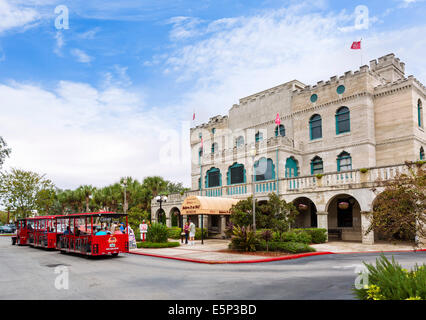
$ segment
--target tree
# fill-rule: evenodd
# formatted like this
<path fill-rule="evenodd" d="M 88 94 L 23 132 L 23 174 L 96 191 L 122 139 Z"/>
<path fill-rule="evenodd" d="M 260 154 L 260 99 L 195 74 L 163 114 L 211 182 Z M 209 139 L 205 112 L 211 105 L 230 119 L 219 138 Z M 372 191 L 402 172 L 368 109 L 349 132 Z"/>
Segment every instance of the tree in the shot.
<path fill-rule="evenodd" d="M 90 212 L 90 208 L 89 206 L 91 197 L 96 190 L 97 189 L 90 185 L 84 185 L 77 188 L 77 190 L 84 200 L 86 211 L 86 212 Z"/>
<path fill-rule="evenodd" d="M 245 200 L 241 200 L 237 203 L 231 207 L 230 211 L 231 213 L 230 220 L 234 226 L 248 226 L 252 225 L 253 221 L 253 214 L 252 197 Z M 256 199 L 255 201 L 256 221 L 261 221 L 261 214 L 259 205 Z"/>
<path fill-rule="evenodd" d="M 185 188 L 182 183 L 174 183 L 169 181 L 167 185 L 167 190 L 168 194 L 180 193 L 181 194 L 190 190 L 189 188 Z"/>
<path fill-rule="evenodd" d="M 264 206 L 263 211 L 266 211 L 268 219 L 266 219 L 265 225 L 271 228 L 280 235 L 281 239 L 282 234 L 290 229 L 290 227 L 294 222 L 299 212 L 293 204 L 294 203 L 288 203 L 284 200 L 282 200 L 274 193 L 270 193 L 268 202 Z"/>
<path fill-rule="evenodd" d="M 373 212 L 371 218 L 371 224 L 366 233 L 366 234 L 373 230 L 388 239 L 414 239 L 416 234 L 421 238 L 426 239 L 426 201 L 425 197 L 426 177 L 424 166 L 421 162 L 417 168 L 415 164 L 406 163 L 408 170 L 408 174 L 399 174 L 393 180 L 381 182 L 385 187 L 384 191 L 378 195 L 373 204 Z"/>
<path fill-rule="evenodd" d="M 7 144 L 1 136 L 0 137 L 0 169 L 1 169 L 4 162 L 5 158 L 10 156 L 11 152 L 11 149 L 9 148 L 7 148 Z"/>
<path fill-rule="evenodd" d="M 57 198 L 56 191 L 52 184 L 51 186 L 46 187 L 40 190 L 36 195 L 36 209 L 39 213 L 43 213 L 45 215 L 49 215 L 49 213 L 54 212 L 55 212 L 55 206 Z"/>
<path fill-rule="evenodd" d="M 42 190 L 49 189 L 54 187 L 51 181 L 45 178 L 44 175 L 40 175 L 34 172 L 12 168 L 10 172 L 0 173 L 0 197 L 3 205 L 14 211 L 17 217 L 28 217 L 32 212 L 38 208 L 37 204 L 38 196 L 40 196 Z"/>

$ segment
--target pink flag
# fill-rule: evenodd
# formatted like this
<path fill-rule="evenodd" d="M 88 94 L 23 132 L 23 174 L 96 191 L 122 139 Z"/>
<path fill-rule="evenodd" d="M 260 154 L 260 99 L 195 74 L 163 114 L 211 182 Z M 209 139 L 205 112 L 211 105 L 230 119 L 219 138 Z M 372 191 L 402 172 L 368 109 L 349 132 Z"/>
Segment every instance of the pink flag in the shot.
<path fill-rule="evenodd" d="M 201 137 L 201 150 L 203 147 L 203 137 Z"/>
<path fill-rule="evenodd" d="M 193 120 L 195 120 L 195 112 L 193 112 Z"/>
<path fill-rule="evenodd" d="M 279 126 L 280 124 L 280 119 L 279 114 L 278 112 L 275 120 L 275 124 Z"/>
<path fill-rule="evenodd" d="M 352 43 L 351 49 L 352 49 L 356 50 L 361 49 L 361 41 L 356 41 Z"/>

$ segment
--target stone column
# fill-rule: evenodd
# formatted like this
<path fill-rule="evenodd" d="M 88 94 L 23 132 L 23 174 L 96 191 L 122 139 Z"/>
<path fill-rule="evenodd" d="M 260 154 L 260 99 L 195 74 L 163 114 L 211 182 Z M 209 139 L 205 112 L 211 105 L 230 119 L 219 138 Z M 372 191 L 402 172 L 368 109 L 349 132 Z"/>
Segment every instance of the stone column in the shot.
<path fill-rule="evenodd" d="M 226 221 L 226 217 L 225 215 L 221 215 L 220 218 L 220 228 L 221 236 L 224 237 L 225 237 Z"/>
<path fill-rule="evenodd" d="M 361 227 L 362 239 L 362 243 L 370 245 L 374 244 L 374 231 L 371 231 L 367 234 L 365 234 L 369 227 L 370 227 L 371 223 L 370 221 L 372 213 L 367 211 L 361 211 Z"/>
<path fill-rule="evenodd" d="M 317 211 L 317 222 L 318 228 L 326 229 L 327 239 L 327 243 L 328 241 L 328 212 Z"/>
<path fill-rule="evenodd" d="M 169 229 L 172 225 L 172 219 L 171 215 L 167 215 L 166 213 L 166 225 Z"/>

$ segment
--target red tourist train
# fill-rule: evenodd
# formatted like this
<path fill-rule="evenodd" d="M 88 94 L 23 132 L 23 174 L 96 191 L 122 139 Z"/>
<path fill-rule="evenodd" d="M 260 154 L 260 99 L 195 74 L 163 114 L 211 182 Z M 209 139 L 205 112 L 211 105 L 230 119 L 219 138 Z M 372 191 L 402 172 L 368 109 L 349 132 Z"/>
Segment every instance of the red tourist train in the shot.
<path fill-rule="evenodd" d="M 66 215 L 42 216 L 20 219 L 16 221 L 17 229 L 16 235 L 12 237 L 12 244 L 25 245 L 58 250 L 62 253 L 69 252 L 80 254 L 86 256 L 96 256 L 109 255 L 116 256 L 120 253 L 125 253 L 129 252 L 129 246 L 128 219 L 127 215 L 113 212 L 96 212 L 92 213 L 81 213 Z"/>
<path fill-rule="evenodd" d="M 34 217 L 27 218 L 27 223 L 30 229 L 28 233 L 28 245 L 35 247 L 40 247 L 50 249 L 56 249 L 56 243 L 57 235 L 55 231 L 55 226 L 54 224 L 55 220 L 55 216 L 38 216 Z"/>

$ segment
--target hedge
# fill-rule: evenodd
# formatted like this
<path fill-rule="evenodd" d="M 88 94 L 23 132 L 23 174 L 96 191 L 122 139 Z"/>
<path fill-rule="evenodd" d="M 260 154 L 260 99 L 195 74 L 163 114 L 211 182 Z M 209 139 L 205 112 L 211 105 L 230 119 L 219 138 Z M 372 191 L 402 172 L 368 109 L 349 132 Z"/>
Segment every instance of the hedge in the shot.
<path fill-rule="evenodd" d="M 183 230 L 179 227 L 170 227 L 172 228 L 168 228 L 168 237 L 171 239 L 180 239 L 180 235 L 182 231 Z M 196 240 L 200 240 L 201 238 L 201 228 L 196 228 L 196 232 L 195 237 Z M 207 228 L 204 228 L 204 238 L 205 240 L 208 236 L 208 232 Z"/>
<path fill-rule="evenodd" d="M 164 243 L 146 242 L 137 242 L 137 248 L 167 248 L 180 246 L 180 243 L 178 242 L 168 242 Z"/>
<path fill-rule="evenodd" d="M 290 241 L 295 242 L 300 242 L 309 244 L 312 243 L 317 244 L 321 243 L 325 243 L 327 239 L 327 230 L 320 228 L 296 228 L 282 234 L 281 239 L 277 232 L 273 232 L 273 241 L 281 242 L 286 242 Z M 261 234 L 265 229 L 257 229 L 256 232 L 256 236 L 260 239 Z"/>
<path fill-rule="evenodd" d="M 281 251 L 289 253 L 296 253 L 315 252 L 316 250 L 308 245 L 309 244 L 298 242 L 281 242 L 271 241 L 269 242 L 268 243 L 268 250 L 271 251 Z M 266 242 L 264 241 L 260 241 L 256 246 L 256 250 L 259 251 L 266 251 L 267 249 Z"/>
<path fill-rule="evenodd" d="M 301 229 L 293 229 L 294 232 L 304 232 L 308 233 L 311 237 L 312 239 L 312 243 L 317 244 L 321 243 L 325 243 L 327 240 L 327 230 L 322 228 L 305 228 Z"/>

